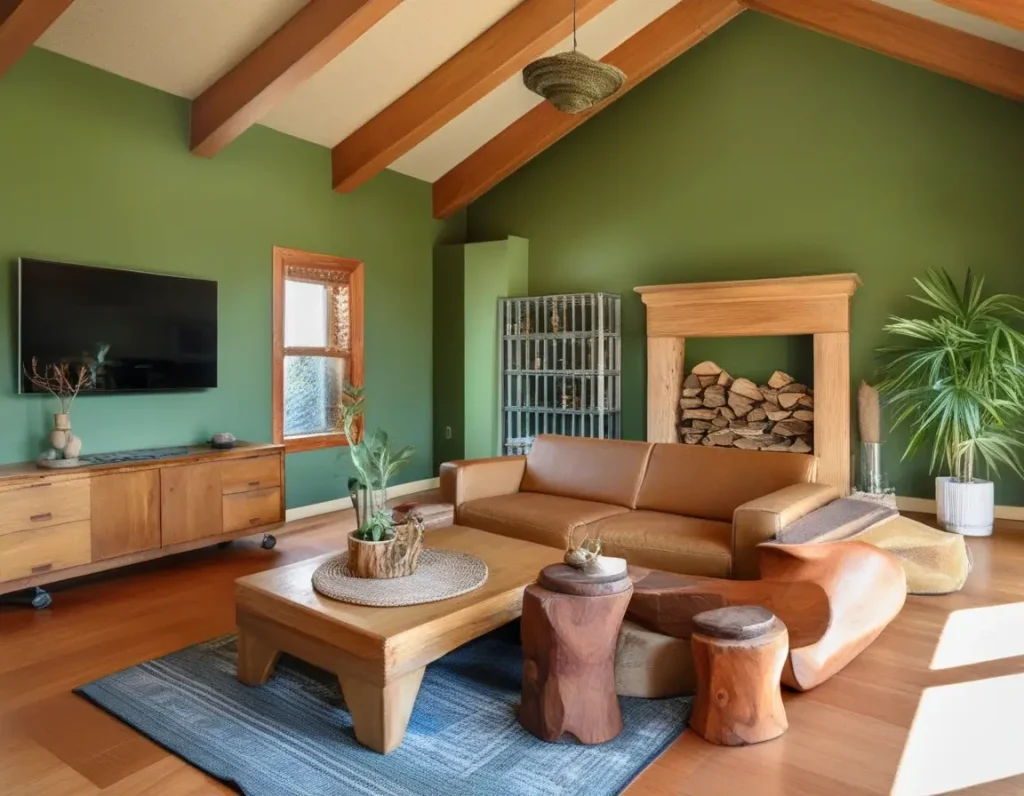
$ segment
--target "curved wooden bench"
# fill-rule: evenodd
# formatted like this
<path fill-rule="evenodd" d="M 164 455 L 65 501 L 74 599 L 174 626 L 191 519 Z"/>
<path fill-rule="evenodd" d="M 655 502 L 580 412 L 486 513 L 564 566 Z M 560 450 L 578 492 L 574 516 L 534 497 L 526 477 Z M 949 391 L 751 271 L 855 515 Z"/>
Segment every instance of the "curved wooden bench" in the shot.
<path fill-rule="evenodd" d="M 763 542 L 757 549 L 762 580 L 738 581 L 686 576 L 631 567 L 634 590 L 626 618 L 650 630 L 679 638 L 692 637 L 694 615 L 723 606 L 756 605 L 772 611 L 789 629 L 790 652 L 782 675 L 782 683 L 801 692 L 813 688 L 835 674 L 867 647 L 900 611 L 906 598 L 906 583 L 902 568 L 892 556 L 864 542 L 838 542 L 822 544 L 784 545 Z"/>

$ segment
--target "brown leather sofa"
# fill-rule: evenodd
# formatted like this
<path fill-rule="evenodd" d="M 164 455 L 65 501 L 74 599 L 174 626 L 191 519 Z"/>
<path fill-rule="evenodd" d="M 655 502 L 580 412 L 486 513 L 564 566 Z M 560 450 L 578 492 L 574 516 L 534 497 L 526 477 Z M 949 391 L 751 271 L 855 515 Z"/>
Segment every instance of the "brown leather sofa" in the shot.
<path fill-rule="evenodd" d="M 631 564 L 685 574 L 746 579 L 759 577 L 755 545 L 769 539 L 792 522 L 838 497 L 835 488 L 813 483 L 817 460 L 811 455 L 725 449 L 711 447 L 539 435 L 528 455 L 448 462 L 440 467 L 442 499 L 454 505 L 456 523 L 563 549 L 570 534 L 578 542 L 585 536 L 600 537 L 606 555 L 626 558 Z"/>

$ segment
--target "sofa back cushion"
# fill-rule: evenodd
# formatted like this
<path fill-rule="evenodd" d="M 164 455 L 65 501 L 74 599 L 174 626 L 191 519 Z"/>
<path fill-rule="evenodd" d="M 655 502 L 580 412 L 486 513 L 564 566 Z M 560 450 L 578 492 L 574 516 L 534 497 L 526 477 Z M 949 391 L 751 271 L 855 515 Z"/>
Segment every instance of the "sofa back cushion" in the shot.
<path fill-rule="evenodd" d="M 655 444 L 637 500 L 637 508 L 727 522 L 731 521 L 734 510 L 741 504 L 794 484 L 812 482 L 816 474 L 816 459 L 813 455 L 778 452 L 752 451 L 680 444 Z"/>
<path fill-rule="evenodd" d="M 549 435 L 541 435 L 535 439 L 528 457 L 520 491 L 533 492 L 636 508 L 636 500 L 652 447 L 651 443 L 616 440 L 605 440 Z"/>

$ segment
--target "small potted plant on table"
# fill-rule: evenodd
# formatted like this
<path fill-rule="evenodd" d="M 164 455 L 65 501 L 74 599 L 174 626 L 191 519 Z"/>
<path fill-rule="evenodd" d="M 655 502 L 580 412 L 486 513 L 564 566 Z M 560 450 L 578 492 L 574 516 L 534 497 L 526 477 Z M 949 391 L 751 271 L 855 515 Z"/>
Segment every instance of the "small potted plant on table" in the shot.
<path fill-rule="evenodd" d="M 341 409 L 344 429 L 352 462 L 360 477 L 358 484 L 350 484 L 350 488 L 359 493 L 356 504 L 359 527 L 348 535 L 348 568 L 351 576 L 367 578 L 396 578 L 414 574 L 422 547 L 423 526 L 412 517 L 398 527 L 394 523 L 387 505 L 387 486 L 391 477 L 408 462 L 415 450 L 409 445 L 396 452 L 391 451 L 387 433 L 379 429 L 367 436 L 356 433 L 356 422 L 365 412 L 365 400 L 362 389 L 346 383 L 343 390 Z"/>
<path fill-rule="evenodd" d="M 992 481 L 975 477 L 979 462 L 994 473 L 1001 464 L 1024 478 L 1019 452 L 1023 447 L 1021 421 L 1024 414 L 1024 334 L 1012 324 L 1024 320 L 1024 302 L 1021 297 L 1002 294 L 983 298 L 983 280 L 968 272 L 962 292 L 945 271 L 929 271 L 925 279 L 914 279 L 925 295 L 912 297 L 938 312 L 929 320 L 892 318 L 885 331 L 910 340 L 904 345 L 882 349 L 889 358 L 883 369 L 886 379 L 879 387 L 898 411 L 893 426 L 909 422 L 915 429 L 903 458 L 908 457 L 929 439 L 933 448 L 931 464 L 933 470 L 942 461 L 951 475 L 936 478 L 937 519 L 948 530 L 975 536 L 990 535 L 994 524 L 994 487 Z"/>

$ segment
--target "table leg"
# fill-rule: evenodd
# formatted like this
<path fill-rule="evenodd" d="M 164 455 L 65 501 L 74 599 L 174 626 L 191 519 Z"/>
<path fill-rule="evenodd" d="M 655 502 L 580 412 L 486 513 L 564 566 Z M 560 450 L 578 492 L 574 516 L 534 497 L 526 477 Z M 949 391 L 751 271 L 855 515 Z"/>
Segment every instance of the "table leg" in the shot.
<path fill-rule="evenodd" d="M 237 677 L 242 683 L 254 686 L 266 683 L 273 671 L 280 655 L 280 650 L 241 627 L 238 634 L 237 649 Z"/>
<path fill-rule="evenodd" d="M 402 743 L 407 726 L 424 673 L 422 668 L 406 674 L 382 686 L 374 684 L 353 676 L 339 675 L 339 680 L 344 698 L 352 718 L 357 740 L 363 745 L 382 754 L 388 754 Z"/>

